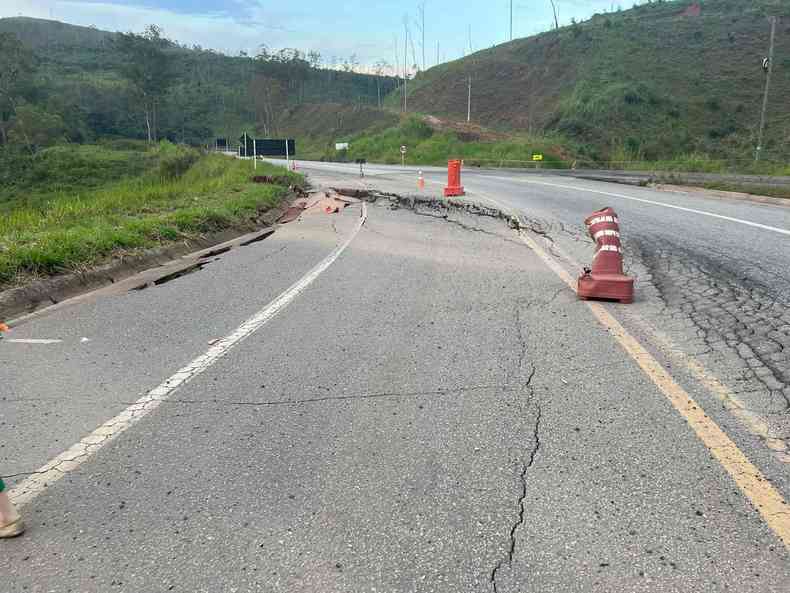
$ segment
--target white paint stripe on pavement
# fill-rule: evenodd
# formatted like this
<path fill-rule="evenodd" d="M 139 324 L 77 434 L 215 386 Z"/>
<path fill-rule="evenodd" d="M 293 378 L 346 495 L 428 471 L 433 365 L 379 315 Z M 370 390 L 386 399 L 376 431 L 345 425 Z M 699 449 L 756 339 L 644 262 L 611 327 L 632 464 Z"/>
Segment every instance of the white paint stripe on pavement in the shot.
<path fill-rule="evenodd" d="M 516 178 L 492 177 L 500 180 L 520 182 L 585 192 L 608 196 L 678 210 L 710 217 L 736 223 L 785 235 L 790 237 L 790 230 L 784 229 L 750 221 L 696 209 L 661 202 L 622 194 L 576 186 L 531 180 Z"/>
<path fill-rule="evenodd" d="M 22 506 L 28 503 L 48 487 L 79 466 L 102 448 L 157 408 L 176 390 L 207 369 L 224 356 L 235 346 L 258 330 L 287 306 L 332 264 L 344 251 L 358 234 L 367 217 L 366 205 L 363 201 L 359 222 L 346 240 L 299 280 L 260 311 L 243 323 L 229 335 L 217 342 L 202 355 L 195 359 L 119 414 L 105 423 L 35 472 L 8 493 L 15 505 Z"/>
<path fill-rule="evenodd" d="M 7 343 L 24 344 L 45 345 L 62 343 L 62 340 L 58 339 L 3 339 L 0 343 L 4 342 Z"/>

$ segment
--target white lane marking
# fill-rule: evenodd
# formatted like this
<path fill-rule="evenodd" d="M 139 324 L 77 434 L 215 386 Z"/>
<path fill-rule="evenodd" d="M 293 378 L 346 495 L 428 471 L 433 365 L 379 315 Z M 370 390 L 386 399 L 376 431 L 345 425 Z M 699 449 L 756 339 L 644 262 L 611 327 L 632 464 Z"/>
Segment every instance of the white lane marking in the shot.
<path fill-rule="evenodd" d="M 624 199 L 701 215 L 736 223 L 785 235 L 790 236 L 790 230 L 784 229 L 750 221 L 691 208 L 684 207 L 622 194 L 592 189 L 583 187 L 560 184 L 515 178 L 495 177 L 492 178 L 509 181 L 516 181 L 558 188 L 591 193 Z"/>
<path fill-rule="evenodd" d="M 228 353 L 232 348 L 254 333 L 286 307 L 333 263 L 357 236 L 367 217 L 367 208 L 363 201 L 359 222 L 346 240 L 299 280 L 260 311 L 243 323 L 234 331 L 211 347 L 202 355 L 195 359 L 116 416 L 105 423 L 32 474 L 8 493 L 15 505 L 22 506 L 28 503 L 48 487 L 79 466 L 102 448 L 160 406 L 176 390 L 207 369 Z"/>
<path fill-rule="evenodd" d="M 64 340 L 56 339 L 4 339 L 1 341 L 7 343 L 24 344 L 28 344 L 45 345 L 62 343 Z"/>

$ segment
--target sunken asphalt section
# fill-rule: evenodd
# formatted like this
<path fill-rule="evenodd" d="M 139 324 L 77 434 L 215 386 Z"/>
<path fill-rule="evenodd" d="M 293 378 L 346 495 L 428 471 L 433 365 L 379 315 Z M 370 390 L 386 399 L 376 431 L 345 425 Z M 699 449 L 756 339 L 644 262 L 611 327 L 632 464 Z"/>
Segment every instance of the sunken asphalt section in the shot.
<path fill-rule="evenodd" d="M 3 591 L 677 591 L 786 591 L 790 585 L 789 555 L 686 424 L 576 298 L 500 219 L 421 207 L 415 211 L 382 198 L 368 206 L 368 219 L 349 249 L 284 311 L 90 460 L 48 489 L 25 509 L 31 529 L 22 539 L 0 543 L 5 558 Z M 161 285 L 67 307 L 15 328 L 14 337 L 61 338 L 62 344 L 40 346 L 0 343 L 3 367 L 10 369 L 0 401 L 4 434 L 0 465 L 14 483 L 114 415 L 267 304 L 347 237 L 360 215 L 356 205 L 336 216 L 308 215 L 265 240 L 224 254 L 198 271 Z M 353 183 L 349 176 L 313 172 L 314 183 Z M 396 178 L 379 180 L 384 190 L 406 185 Z"/>
<path fill-rule="evenodd" d="M 637 278 L 636 304 L 621 310 L 620 318 L 634 333 L 641 333 L 645 322 L 669 336 L 677 348 L 690 355 L 722 380 L 747 410 L 768 426 L 761 437 L 775 453 L 776 478 L 790 494 L 790 283 L 790 235 L 660 206 L 679 206 L 766 225 L 790 231 L 790 201 L 784 206 L 704 197 L 696 193 L 666 193 L 644 188 L 510 172 L 473 170 L 464 173 L 463 181 L 472 199 L 485 201 L 489 198 L 523 218 L 527 226 L 549 241 L 548 248 L 567 254 L 580 266 L 590 261 L 594 246 L 582 224 L 588 214 L 604 206 L 613 206 L 621 218 L 627 270 Z M 366 182 L 392 191 L 413 192 L 416 188 L 416 169 L 369 165 Z M 437 194 L 447 176 L 437 168 L 425 168 L 426 194 Z M 354 166 L 309 164 L 325 175 L 343 173 L 351 180 Z M 635 202 L 617 196 L 627 196 L 660 203 Z"/>

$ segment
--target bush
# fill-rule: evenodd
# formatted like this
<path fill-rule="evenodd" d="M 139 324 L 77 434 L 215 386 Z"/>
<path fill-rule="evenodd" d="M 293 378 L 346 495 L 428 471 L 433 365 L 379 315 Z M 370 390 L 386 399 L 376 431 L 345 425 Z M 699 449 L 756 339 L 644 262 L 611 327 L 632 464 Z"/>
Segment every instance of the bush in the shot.
<path fill-rule="evenodd" d="M 410 116 L 400 127 L 401 133 L 411 140 L 423 140 L 429 138 L 433 135 L 433 129 L 418 116 Z"/>
<path fill-rule="evenodd" d="M 162 179 L 167 180 L 172 180 L 177 179 L 184 175 L 198 160 L 201 157 L 198 151 L 188 147 L 175 145 L 167 141 L 162 141 L 156 150 L 156 152 L 160 158 L 159 167 L 159 174 Z"/>
<path fill-rule="evenodd" d="M 0 148 L 0 193 L 24 193 L 44 191 L 48 192 L 85 190 L 130 176 L 139 175 L 152 166 L 154 156 L 145 153 L 109 150 L 98 146 L 86 145 L 69 145 L 48 148 L 33 154 L 14 147 Z"/>
<path fill-rule="evenodd" d="M 47 112 L 42 109 L 32 105 L 22 105 L 17 108 L 13 118 L 9 134 L 9 142 L 34 148 L 50 146 L 62 141 L 66 134 L 66 127 L 62 119 L 59 115 Z"/>

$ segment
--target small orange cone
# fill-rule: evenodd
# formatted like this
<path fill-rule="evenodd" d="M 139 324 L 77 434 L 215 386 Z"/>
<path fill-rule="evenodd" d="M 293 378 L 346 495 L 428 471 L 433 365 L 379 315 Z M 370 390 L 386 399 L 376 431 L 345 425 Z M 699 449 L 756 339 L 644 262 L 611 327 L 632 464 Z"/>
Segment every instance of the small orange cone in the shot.
<path fill-rule="evenodd" d="M 425 182 L 422 171 L 419 171 L 418 178 L 418 189 L 420 190 L 424 190 L 425 186 Z"/>

